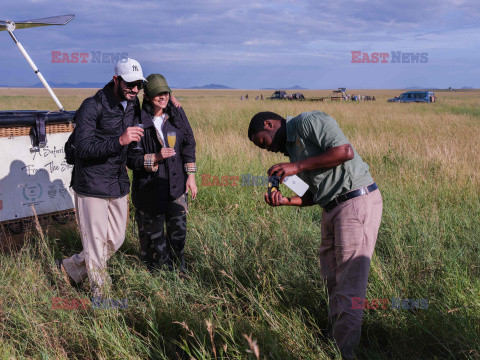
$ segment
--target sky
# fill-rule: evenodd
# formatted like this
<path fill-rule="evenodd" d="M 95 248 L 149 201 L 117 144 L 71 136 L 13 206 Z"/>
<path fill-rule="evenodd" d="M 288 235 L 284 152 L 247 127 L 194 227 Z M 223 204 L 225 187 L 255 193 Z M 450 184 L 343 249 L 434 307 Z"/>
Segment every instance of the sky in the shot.
<path fill-rule="evenodd" d="M 480 0 L 404 0 L 400 1 L 362 0 L 295 0 L 257 1 L 205 0 L 175 1 L 65 0 L 2 0 L 0 4 L 0 19 L 18 21 L 73 13 L 76 18 L 66 25 L 15 30 L 16 35 L 48 81 L 57 83 L 108 82 L 113 75 L 114 62 L 108 59 L 109 54 L 125 54 L 139 61 L 146 76 L 151 73 L 162 73 L 171 86 L 179 88 L 215 83 L 241 89 L 284 88 L 296 85 L 309 89 L 354 88 L 404 88 L 414 86 L 437 88 L 480 87 Z M 6 31 L 0 33 L 0 85 L 28 86 L 39 82 Z M 53 62 L 52 54 L 55 50 L 70 59 L 73 53 L 89 53 L 85 63 Z M 360 52 L 359 59 L 370 59 L 374 53 L 389 53 L 386 62 L 352 62 L 352 51 Z M 410 53 L 423 54 L 423 62 L 392 62 L 392 52 L 403 55 L 407 61 Z M 92 53 L 105 55 L 105 62 L 94 62 Z"/>

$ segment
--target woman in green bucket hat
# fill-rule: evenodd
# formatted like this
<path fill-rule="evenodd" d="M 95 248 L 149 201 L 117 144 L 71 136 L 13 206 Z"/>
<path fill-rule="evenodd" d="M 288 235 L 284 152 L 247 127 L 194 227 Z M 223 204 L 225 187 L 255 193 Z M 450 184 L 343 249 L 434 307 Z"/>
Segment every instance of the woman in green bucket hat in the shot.
<path fill-rule="evenodd" d="M 195 150 L 196 145 L 193 132 L 184 111 L 181 107 L 177 108 L 172 101 L 171 90 L 165 78 L 159 74 L 150 74 L 144 87 L 144 97 L 139 122 L 144 129 L 144 135 L 135 148 L 135 144 L 130 145 L 127 166 L 133 170 L 132 199 L 135 209 L 135 215 L 138 227 L 142 259 L 150 270 L 157 269 L 165 265 L 171 270 L 177 268 L 183 275 L 186 270 L 185 266 L 184 251 L 186 235 L 186 215 L 188 211 L 188 193 L 195 200 L 197 193 L 195 178 L 196 167 Z"/>

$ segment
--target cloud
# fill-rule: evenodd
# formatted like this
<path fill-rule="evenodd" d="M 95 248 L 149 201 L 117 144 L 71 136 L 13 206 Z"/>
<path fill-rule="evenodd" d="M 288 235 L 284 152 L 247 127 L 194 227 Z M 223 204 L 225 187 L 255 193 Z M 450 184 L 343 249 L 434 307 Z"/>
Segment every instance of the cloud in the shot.
<path fill-rule="evenodd" d="M 480 56 L 477 44 L 480 39 L 480 2 L 469 0 L 405 0 L 401 2 L 386 2 L 379 0 L 338 0 L 330 2 L 319 2 L 315 0 L 296 0 L 234 1 L 192 0 L 185 2 L 172 2 L 147 0 L 140 2 L 113 0 L 93 0 L 56 2 L 49 0 L 2 0 L 3 17 L 18 19 L 38 18 L 60 14 L 74 13 L 77 18 L 65 27 L 50 27 L 18 31 L 19 38 L 40 67 L 53 70 L 53 76 L 64 76 L 70 72 L 71 79 L 51 79 L 56 82 L 84 80 L 87 76 L 98 77 L 111 67 L 93 65 L 83 68 L 62 64 L 52 68 L 50 52 L 56 50 L 68 52 L 77 51 L 127 52 L 153 70 L 161 67 L 168 70 L 170 75 L 186 81 L 186 73 L 194 84 L 196 78 L 210 77 L 217 82 L 233 79 L 234 83 L 225 84 L 238 87 L 253 86 L 262 72 L 262 81 L 275 80 L 288 69 L 296 68 L 291 74 L 300 78 L 294 83 L 308 82 L 326 75 L 318 73 L 327 69 L 335 76 L 343 77 L 349 65 L 350 51 L 428 51 L 432 53 L 430 58 L 442 64 L 458 57 L 466 81 L 475 71 L 472 61 Z M 1 60 L 0 78 L 32 83 L 31 74 L 24 75 L 17 54 Z M 16 51 L 10 38 L 0 32 L 0 46 L 10 52 Z M 439 74 L 432 72 L 432 82 L 438 81 L 444 71 L 438 70 Z M 357 68 L 358 74 L 352 73 L 350 78 L 361 77 L 362 69 Z M 21 71 L 7 71 L 18 67 Z M 392 73 L 404 70 L 391 69 Z M 270 84 L 257 84 L 261 87 Z"/>
<path fill-rule="evenodd" d="M 256 39 L 252 40 L 249 40 L 244 42 L 243 45 L 251 46 L 251 45 L 255 46 L 264 45 L 281 45 L 284 43 L 280 40 L 270 39 Z"/>

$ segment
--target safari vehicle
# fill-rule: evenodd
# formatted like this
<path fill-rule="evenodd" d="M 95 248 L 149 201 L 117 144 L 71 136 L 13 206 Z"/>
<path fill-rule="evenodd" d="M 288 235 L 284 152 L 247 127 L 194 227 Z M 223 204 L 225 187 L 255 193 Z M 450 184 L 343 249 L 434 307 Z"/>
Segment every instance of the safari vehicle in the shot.
<path fill-rule="evenodd" d="M 290 100 L 306 100 L 305 96 L 301 93 L 292 93 L 294 94 L 287 95 L 287 99 Z"/>
<path fill-rule="evenodd" d="M 20 22 L 0 21 L 0 31 L 7 31 L 59 108 L 59 111 L 16 110 L 0 111 L 0 250 L 6 250 L 21 243 L 35 228 L 47 230 L 59 227 L 53 225 L 72 224 L 74 218 L 73 191 L 69 188 L 72 166 L 65 162 L 64 145 L 73 129 L 74 111 L 66 111 L 32 60 L 14 34 L 14 30 L 49 25 L 63 25 L 74 19 L 74 14 L 48 18 L 29 20 Z"/>
<path fill-rule="evenodd" d="M 337 90 L 333 90 L 332 92 L 331 101 L 343 101 L 347 99 L 346 90 L 346 88 L 338 88 Z"/>
<path fill-rule="evenodd" d="M 389 99 L 388 102 L 396 102 L 407 103 L 416 102 L 431 103 L 436 101 L 434 92 L 430 91 L 409 91 L 407 92 L 403 93 L 399 96 L 401 97 L 396 97 L 392 99 Z"/>
<path fill-rule="evenodd" d="M 286 91 L 282 90 L 277 90 L 267 99 L 274 100 L 280 100 L 285 99 L 287 98 L 287 94 Z"/>
<path fill-rule="evenodd" d="M 272 96 L 266 99 L 273 100 L 305 100 L 305 98 L 303 94 L 299 93 L 287 94 L 286 91 L 282 90 L 276 90 Z"/>
<path fill-rule="evenodd" d="M 329 100 L 329 98 L 305 98 L 305 96 L 301 93 L 299 93 L 287 94 L 287 92 L 283 90 L 277 90 L 266 100 L 287 100 L 308 101 L 322 101 Z"/>

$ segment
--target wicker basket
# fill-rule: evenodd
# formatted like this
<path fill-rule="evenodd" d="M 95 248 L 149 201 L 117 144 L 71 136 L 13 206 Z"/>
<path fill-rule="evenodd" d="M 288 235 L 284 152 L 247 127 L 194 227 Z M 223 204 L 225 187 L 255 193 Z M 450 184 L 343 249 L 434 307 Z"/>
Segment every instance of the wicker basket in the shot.
<path fill-rule="evenodd" d="M 28 136 L 31 132 L 31 127 L 0 127 L 0 137 L 9 137 L 9 138 L 21 136 Z M 48 134 L 61 133 L 72 132 L 74 128 L 72 123 L 66 123 L 62 124 L 46 124 L 46 133 Z"/>
<path fill-rule="evenodd" d="M 0 251 L 2 252 L 9 251 L 20 248 L 24 243 L 36 235 L 41 230 L 44 235 L 54 236 L 67 229 L 75 229 L 75 212 L 73 208 L 69 210 L 55 212 L 37 216 L 36 219 L 34 216 L 25 218 L 1 222 L 0 225 Z M 38 229 L 38 224 L 41 228 Z"/>

